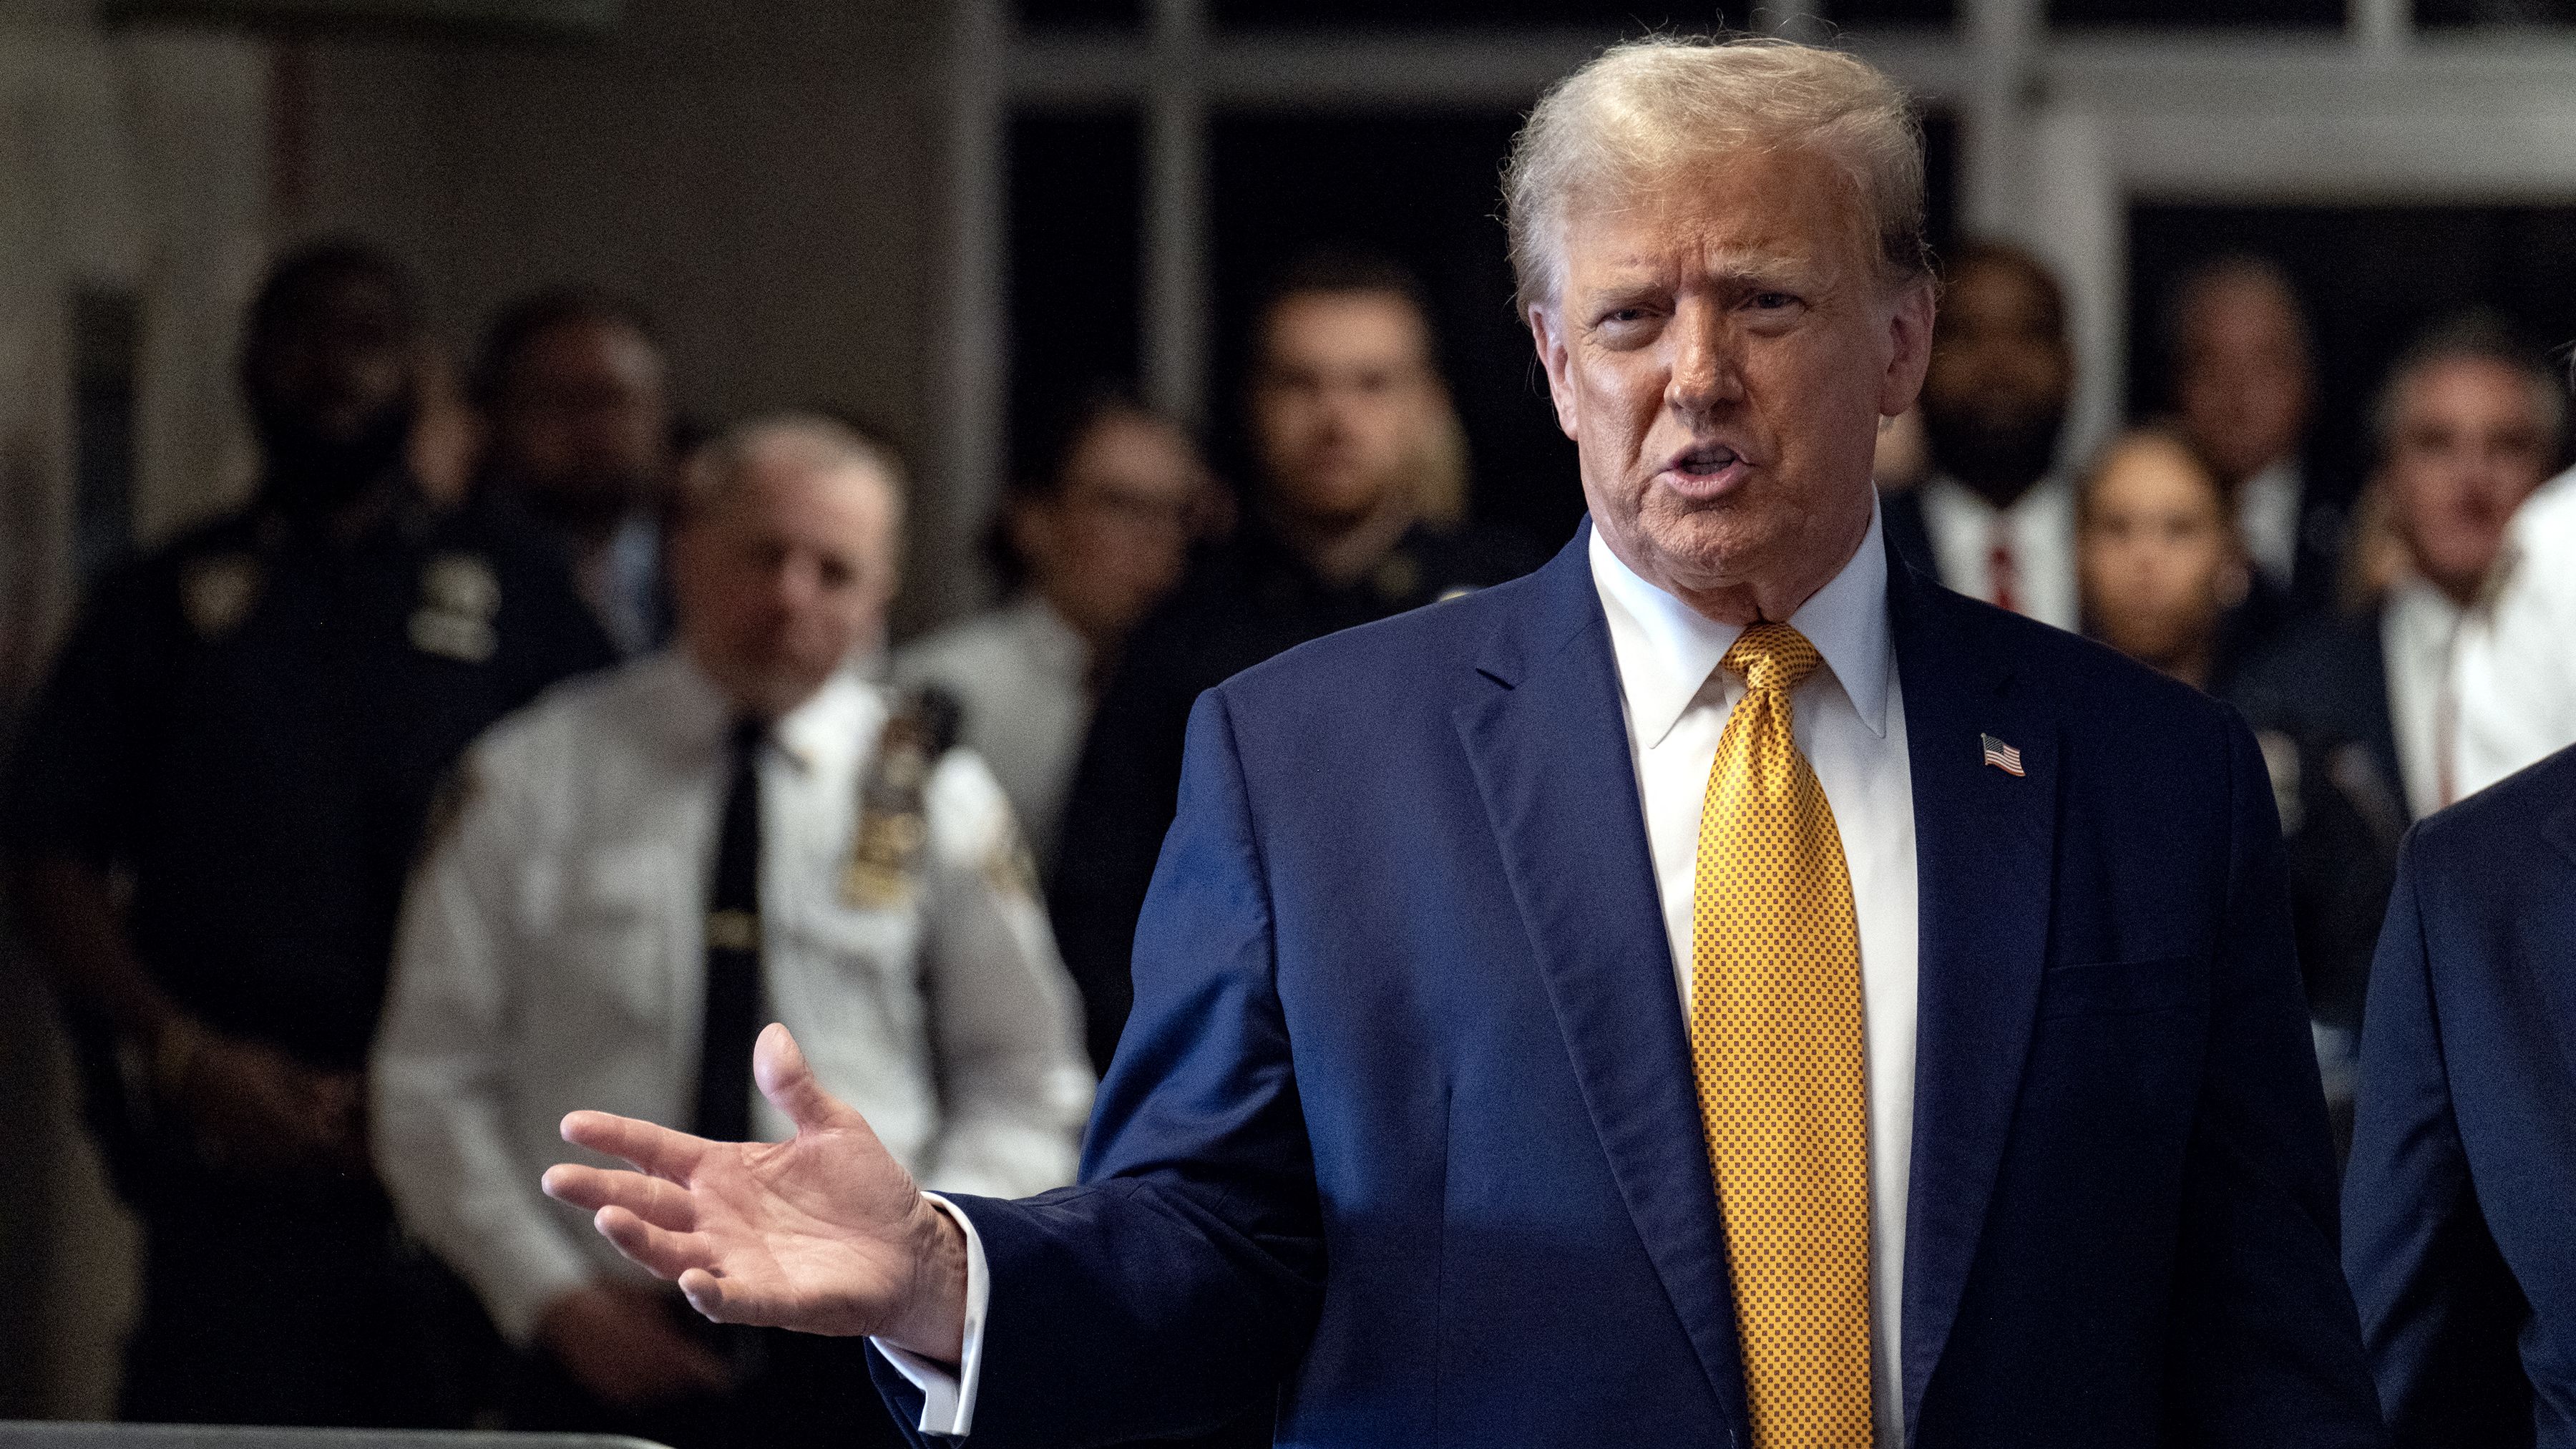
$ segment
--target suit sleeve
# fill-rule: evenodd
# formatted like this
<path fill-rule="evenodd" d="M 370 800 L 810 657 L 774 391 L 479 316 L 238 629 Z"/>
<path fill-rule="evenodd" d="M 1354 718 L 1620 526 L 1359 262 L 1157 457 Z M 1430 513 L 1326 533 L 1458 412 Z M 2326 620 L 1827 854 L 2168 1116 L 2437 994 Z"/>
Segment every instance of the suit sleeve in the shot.
<path fill-rule="evenodd" d="M 2291 936 L 2285 858 L 2268 778 L 2250 733 L 2231 716 L 2226 727 L 2231 815 L 2226 908 L 2215 952 L 2213 992 L 2201 1098 L 2188 1149 L 2175 1280 L 2170 1411 L 2179 1443 L 2237 1446 L 2375 1445 L 2384 1442 L 2351 1299 L 2339 1267 L 2333 1155 Z"/>
<path fill-rule="evenodd" d="M 951 1197 L 973 1223 L 987 1258 L 989 1292 L 972 1439 L 978 1449 L 1117 1444 L 1211 1430 L 1269 1402 L 1313 1330 L 1323 1264 L 1314 1172 L 1276 980 L 1273 922 L 1253 820 L 1221 693 L 1203 696 L 1192 717 L 1179 810 L 1139 926 L 1135 963 L 1138 1007 L 1095 1114 L 1080 1185 L 1021 1202 Z M 919 1393 L 880 1360 L 876 1376 L 904 1425 L 917 1421 Z"/>
<path fill-rule="evenodd" d="M 2453 1110 L 2421 895 L 2426 870 L 2420 829 L 2408 837 L 2373 968 L 2364 1033 L 2354 1151 L 2345 1188 L 2346 1261 L 2383 1407 L 2397 1443 L 2407 1448 L 2531 1443 L 2530 1395 L 2515 1338 L 2528 1309 L 2484 1223 Z"/>

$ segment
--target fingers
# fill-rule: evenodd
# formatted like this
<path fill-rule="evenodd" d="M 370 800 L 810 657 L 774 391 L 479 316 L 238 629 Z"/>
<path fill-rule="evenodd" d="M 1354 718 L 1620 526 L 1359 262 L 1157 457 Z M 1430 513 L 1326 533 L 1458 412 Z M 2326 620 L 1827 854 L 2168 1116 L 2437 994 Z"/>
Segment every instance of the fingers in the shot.
<path fill-rule="evenodd" d="M 636 1173 L 600 1169 L 581 1164 L 559 1164 L 546 1171 L 540 1185 L 548 1195 L 594 1212 L 615 1205 L 654 1225 L 675 1232 L 692 1232 L 696 1226 L 694 1205 L 686 1189 L 663 1180 Z"/>
<path fill-rule="evenodd" d="M 590 1111 L 575 1111 L 564 1118 L 560 1127 L 561 1136 L 568 1142 L 626 1160 L 640 1170 L 672 1182 L 685 1182 L 711 1144 L 704 1139 L 637 1119 Z"/>
<path fill-rule="evenodd" d="M 858 1113 L 826 1092 L 815 1077 L 790 1031 L 775 1021 L 764 1029 L 755 1046 L 754 1077 L 766 1098 L 788 1116 L 800 1132 L 864 1124 Z"/>
<path fill-rule="evenodd" d="M 677 1285 L 693 1308 L 711 1321 L 765 1326 L 770 1319 L 753 1311 L 755 1306 L 738 1294 L 728 1294 L 725 1280 L 705 1268 L 690 1268 L 679 1275 Z"/>
<path fill-rule="evenodd" d="M 711 1247 L 701 1235 L 678 1233 L 648 1223 L 620 1205 L 612 1204 L 597 1210 L 593 1224 L 622 1254 L 664 1279 L 676 1279 L 692 1269 L 703 1271 L 714 1261 Z"/>

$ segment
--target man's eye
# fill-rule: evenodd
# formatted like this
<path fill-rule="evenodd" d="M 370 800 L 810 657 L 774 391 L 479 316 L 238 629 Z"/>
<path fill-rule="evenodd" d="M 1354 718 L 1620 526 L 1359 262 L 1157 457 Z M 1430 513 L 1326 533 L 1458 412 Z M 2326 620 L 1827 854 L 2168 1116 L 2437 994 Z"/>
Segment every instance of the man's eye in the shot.
<path fill-rule="evenodd" d="M 1794 295 L 1777 291 L 1756 292 L 1751 299 L 1751 305 L 1758 310 L 1780 310 L 1796 305 L 1798 299 Z"/>

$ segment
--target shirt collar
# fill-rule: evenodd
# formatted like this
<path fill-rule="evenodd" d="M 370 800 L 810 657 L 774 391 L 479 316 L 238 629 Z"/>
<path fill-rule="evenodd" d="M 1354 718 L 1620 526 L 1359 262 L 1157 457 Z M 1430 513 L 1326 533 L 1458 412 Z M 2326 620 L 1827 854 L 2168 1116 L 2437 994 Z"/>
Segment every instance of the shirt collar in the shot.
<path fill-rule="evenodd" d="M 845 748 L 858 731 L 856 725 L 861 709 L 876 692 L 863 675 L 863 661 L 855 659 L 833 674 L 815 694 L 775 721 L 767 738 L 778 754 L 800 770 L 808 770 Z M 667 656 L 675 674 L 675 695 L 669 715 L 672 726 L 708 751 L 720 751 L 738 711 L 682 648 L 674 647 Z"/>
<path fill-rule="evenodd" d="M 1590 566 L 1608 621 L 1627 711 L 1642 742 L 1651 749 L 1670 733 L 1742 631 L 1741 626 L 1713 621 L 1634 573 L 1612 552 L 1595 526 L 1589 545 Z M 1884 738 L 1891 658 L 1887 611 L 1888 571 L 1876 498 L 1863 543 L 1843 568 L 1787 621 L 1814 645 L 1871 734 Z"/>
<path fill-rule="evenodd" d="M 2059 514 L 2072 515 L 2075 494 L 2070 478 L 2054 471 L 2030 487 L 2011 504 L 2000 509 L 1984 496 L 1945 473 L 1936 473 L 1920 487 L 1926 511 L 1954 518 L 1970 518 L 1986 524 L 1999 519 L 2017 520 L 2035 516 L 2052 520 Z"/>

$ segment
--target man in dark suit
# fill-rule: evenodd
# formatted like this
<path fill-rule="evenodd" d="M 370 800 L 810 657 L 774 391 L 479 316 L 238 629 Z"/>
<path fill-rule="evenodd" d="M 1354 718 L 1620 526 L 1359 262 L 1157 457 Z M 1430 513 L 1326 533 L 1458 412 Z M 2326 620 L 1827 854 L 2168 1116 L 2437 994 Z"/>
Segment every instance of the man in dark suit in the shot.
<path fill-rule="evenodd" d="M 2233 253 L 2199 263 L 2175 286 L 2163 309 L 2162 338 L 2171 375 L 2174 422 L 2209 462 L 2234 505 L 2238 532 L 2262 577 L 2306 610 L 2325 606 L 2334 592 L 2351 500 L 2350 489 L 2322 486 L 2307 457 L 2307 433 L 2315 386 L 2311 335 L 2304 309 L 2286 271 L 2267 257 Z"/>
<path fill-rule="evenodd" d="M 2355 1146 L 2345 1194 L 2346 1259 L 2389 1422 L 2401 1446 L 2576 1445 L 2576 1358 L 2568 1347 L 2576 1313 L 2576 1239 L 2567 1229 L 2576 1195 L 2576 853 L 2576 751 L 2563 751 L 2415 827 L 2407 840 L 2371 981 Z"/>
<path fill-rule="evenodd" d="M 2391 368 L 2372 413 L 2377 508 L 2386 567 L 2362 610 L 2303 621 L 2275 650 L 2254 660 L 2226 692 L 2258 732 L 2282 799 L 2300 952 L 2330 1085 L 2346 1078 L 2400 836 L 2409 823 L 2449 803 L 2458 791 L 2444 741 L 2456 734 L 2452 652 L 2505 545 L 2508 520 L 2545 476 L 2558 452 L 2564 402 L 2559 381 L 2494 322 L 2473 317 L 2440 325 L 2410 347 Z"/>
<path fill-rule="evenodd" d="M 2058 453 L 2076 376 L 2063 289 L 2037 257 L 2010 243 L 1971 240 L 1947 260 L 1941 305 L 1920 409 L 1931 472 L 1922 484 L 1887 496 L 1884 525 L 1901 558 L 1951 589 L 2068 630 L 2080 627 L 2075 560 L 2075 490 L 2072 477 L 2058 466 Z"/>
<path fill-rule="evenodd" d="M 2278 834 L 2253 741 L 2222 707 L 2091 644 L 1942 591 L 1892 559 L 1868 479 L 1875 429 L 1918 392 L 1932 323 L 1917 142 L 1901 93 L 1859 60 L 1791 44 L 1654 41 L 1616 49 L 1554 90 L 1529 121 L 1506 182 L 1524 302 L 1561 424 L 1577 441 L 1591 523 L 1537 575 L 1297 649 L 1201 696 L 1179 800 L 1136 943 L 1136 1011 L 1094 1120 L 1082 1186 L 1018 1204 L 922 1196 L 771 1028 L 760 1079 L 800 1126 L 783 1148 L 712 1143 L 598 1113 L 567 1118 L 567 1136 L 654 1174 L 562 1165 L 546 1183 L 713 1316 L 877 1336 L 883 1385 L 923 1429 L 995 1445 L 1100 1444 L 1185 1434 L 1267 1405 L 1282 1444 L 1548 1446 L 1602 1438 L 1674 1446 L 2373 1445 L 2379 1428 L 2336 1248 L 2330 1156 L 2282 907 Z"/>

